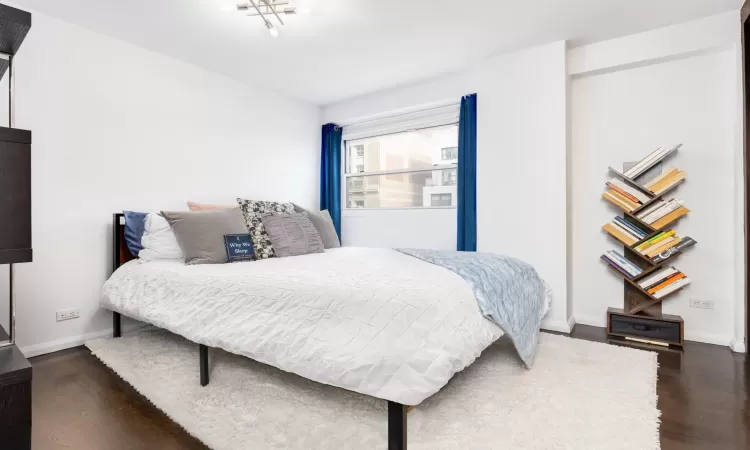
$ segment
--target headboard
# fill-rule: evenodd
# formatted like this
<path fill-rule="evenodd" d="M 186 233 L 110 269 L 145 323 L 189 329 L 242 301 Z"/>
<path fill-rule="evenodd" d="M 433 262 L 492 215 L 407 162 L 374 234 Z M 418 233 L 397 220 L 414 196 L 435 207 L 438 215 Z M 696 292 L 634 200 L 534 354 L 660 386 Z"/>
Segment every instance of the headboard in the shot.
<path fill-rule="evenodd" d="M 112 272 L 116 270 L 122 265 L 131 260 L 136 259 L 132 255 L 127 247 L 124 236 L 125 228 L 125 221 L 123 213 L 113 213 L 113 259 Z"/>

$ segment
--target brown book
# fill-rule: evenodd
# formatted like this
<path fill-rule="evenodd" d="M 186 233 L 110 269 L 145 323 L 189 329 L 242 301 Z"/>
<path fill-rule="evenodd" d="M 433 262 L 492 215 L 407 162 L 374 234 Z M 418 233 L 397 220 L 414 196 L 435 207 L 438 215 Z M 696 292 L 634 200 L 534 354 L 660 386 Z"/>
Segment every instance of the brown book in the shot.
<path fill-rule="evenodd" d="M 607 195 L 608 194 L 627 205 L 631 208 L 631 211 L 639 207 L 640 207 L 640 203 L 635 202 L 622 195 L 618 192 L 611 189 L 607 191 Z"/>
<path fill-rule="evenodd" d="M 637 240 L 616 229 L 615 225 L 609 224 L 605 224 L 602 228 L 611 235 L 626 245 L 630 246 L 637 242 Z"/>
<path fill-rule="evenodd" d="M 633 210 L 629 205 L 621 201 L 617 198 L 612 195 L 609 194 L 609 191 L 601 193 L 603 198 L 604 198 L 616 206 L 620 208 L 625 211 L 630 212 Z"/>
<path fill-rule="evenodd" d="M 684 207 L 680 207 L 649 225 L 656 229 L 660 229 L 673 222 L 684 215 L 689 214 L 690 210 Z"/>
<path fill-rule="evenodd" d="M 625 191 L 619 187 L 611 183 L 607 183 L 607 186 L 611 189 L 625 197 L 633 202 L 641 204 L 640 200 L 631 194 Z"/>

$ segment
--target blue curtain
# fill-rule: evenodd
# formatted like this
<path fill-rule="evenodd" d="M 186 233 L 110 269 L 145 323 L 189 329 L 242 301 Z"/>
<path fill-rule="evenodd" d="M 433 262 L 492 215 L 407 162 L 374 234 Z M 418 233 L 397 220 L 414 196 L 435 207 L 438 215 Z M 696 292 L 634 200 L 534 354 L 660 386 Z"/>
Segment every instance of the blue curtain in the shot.
<path fill-rule="evenodd" d="M 457 210 L 458 222 L 457 251 L 476 251 L 477 243 L 477 221 L 476 217 L 477 205 L 476 195 L 477 139 L 477 94 L 473 94 L 462 97 L 460 109 L 458 155 L 458 166 L 457 189 L 458 193 Z"/>
<path fill-rule="evenodd" d="M 322 127 L 321 167 L 320 186 L 320 210 L 327 210 L 330 214 L 339 239 L 341 239 L 341 233 L 340 229 L 341 225 L 341 176 L 342 166 L 341 162 L 342 154 L 341 148 L 342 142 L 342 129 L 334 124 L 327 124 Z"/>

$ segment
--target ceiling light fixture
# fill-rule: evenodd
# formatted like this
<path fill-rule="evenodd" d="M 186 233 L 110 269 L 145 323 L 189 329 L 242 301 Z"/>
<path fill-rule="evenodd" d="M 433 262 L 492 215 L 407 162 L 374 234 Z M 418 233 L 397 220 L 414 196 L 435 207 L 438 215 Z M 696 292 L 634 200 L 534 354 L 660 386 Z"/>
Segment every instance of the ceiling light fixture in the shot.
<path fill-rule="evenodd" d="M 236 11 L 242 12 L 249 16 L 257 16 L 261 17 L 271 36 L 276 37 L 279 35 L 279 29 L 274 26 L 273 19 L 276 19 L 281 26 L 285 25 L 284 20 L 281 15 L 290 16 L 298 13 L 306 14 L 310 12 L 310 7 L 298 8 L 292 5 L 290 0 L 248 0 L 247 2 L 236 4 Z"/>

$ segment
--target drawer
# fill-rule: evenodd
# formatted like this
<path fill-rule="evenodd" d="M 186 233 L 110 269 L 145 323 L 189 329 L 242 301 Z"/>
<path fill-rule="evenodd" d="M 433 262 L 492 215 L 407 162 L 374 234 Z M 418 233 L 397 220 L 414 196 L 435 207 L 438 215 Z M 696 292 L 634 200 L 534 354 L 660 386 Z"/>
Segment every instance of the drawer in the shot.
<path fill-rule="evenodd" d="M 654 318 L 611 314 L 609 320 L 609 326 L 608 333 L 618 335 L 635 337 L 662 341 L 678 345 L 682 345 L 682 322 L 665 321 Z"/>

